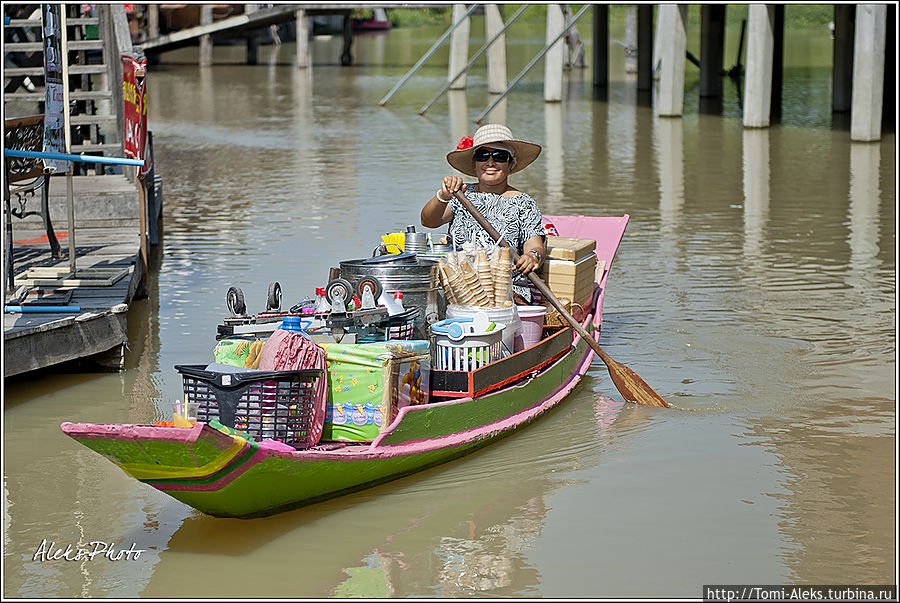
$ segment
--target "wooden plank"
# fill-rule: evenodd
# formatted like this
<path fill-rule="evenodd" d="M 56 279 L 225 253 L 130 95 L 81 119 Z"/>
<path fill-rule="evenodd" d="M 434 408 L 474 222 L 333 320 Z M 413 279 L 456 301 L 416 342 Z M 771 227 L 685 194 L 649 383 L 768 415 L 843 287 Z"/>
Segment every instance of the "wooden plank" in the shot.
<path fill-rule="evenodd" d="M 43 42 L 9 42 L 4 45 L 4 52 L 43 52 Z M 103 40 L 70 40 L 67 45 L 69 51 L 101 50 L 103 47 Z"/>
<path fill-rule="evenodd" d="M 104 74 L 108 71 L 105 64 L 92 64 L 88 65 L 71 65 L 69 68 L 69 75 L 75 75 Z M 22 76 L 42 76 L 44 72 L 43 66 L 35 67 L 17 67 L 4 69 L 4 75 L 7 77 Z"/>

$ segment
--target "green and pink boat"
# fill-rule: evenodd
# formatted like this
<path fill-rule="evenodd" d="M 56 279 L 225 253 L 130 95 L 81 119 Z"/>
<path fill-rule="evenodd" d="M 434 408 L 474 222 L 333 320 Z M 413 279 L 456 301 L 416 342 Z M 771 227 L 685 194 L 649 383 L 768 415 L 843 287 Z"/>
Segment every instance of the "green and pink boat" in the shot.
<path fill-rule="evenodd" d="M 492 443 L 534 421 L 567 399 L 587 372 L 596 353 L 569 327 L 544 327 L 545 338 L 537 344 L 467 375 L 470 388 L 475 384 L 476 394 L 401 408 L 372 442 L 335 445 L 326 441 L 299 451 L 268 441 L 254 442 L 199 421 L 190 427 L 126 424 L 62 423 L 61 431 L 112 461 L 132 477 L 211 516 L 247 518 L 269 515 L 383 483 L 455 459 Z M 630 216 L 615 217 L 548 216 L 561 236 L 596 239 L 597 267 L 593 294 L 582 306 L 582 326 L 599 341 L 603 301 L 608 271 Z M 494 381 L 477 386 L 478 378 Z"/>

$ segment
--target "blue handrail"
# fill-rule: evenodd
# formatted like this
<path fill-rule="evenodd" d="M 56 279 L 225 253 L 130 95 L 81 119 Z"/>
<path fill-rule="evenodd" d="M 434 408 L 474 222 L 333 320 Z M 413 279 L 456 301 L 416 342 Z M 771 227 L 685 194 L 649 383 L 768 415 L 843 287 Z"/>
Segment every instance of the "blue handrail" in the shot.
<path fill-rule="evenodd" d="M 4 154 L 8 156 L 72 161 L 91 163 L 144 166 L 144 160 L 86 155 L 80 155 L 50 152 L 46 152 L 28 151 L 4 148 Z"/>

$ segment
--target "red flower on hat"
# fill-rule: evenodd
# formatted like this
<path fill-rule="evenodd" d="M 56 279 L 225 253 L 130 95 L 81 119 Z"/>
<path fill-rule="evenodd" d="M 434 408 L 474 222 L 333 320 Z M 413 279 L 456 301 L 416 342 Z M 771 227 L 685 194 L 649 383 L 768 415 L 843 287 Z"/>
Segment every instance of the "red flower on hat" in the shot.
<path fill-rule="evenodd" d="M 463 150 L 468 149 L 472 147 L 474 142 L 472 136 L 464 136 L 460 141 L 457 146 L 457 150 Z"/>

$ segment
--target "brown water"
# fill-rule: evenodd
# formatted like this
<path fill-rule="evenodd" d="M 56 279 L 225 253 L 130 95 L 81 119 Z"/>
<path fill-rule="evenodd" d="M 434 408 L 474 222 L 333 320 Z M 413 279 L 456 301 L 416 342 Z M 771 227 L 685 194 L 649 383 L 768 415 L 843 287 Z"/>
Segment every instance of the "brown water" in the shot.
<path fill-rule="evenodd" d="M 632 216 L 610 276 L 604 315 L 604 347 L 678 407 L 669 411 L 607 402 L 619 398 L 599 361 L 564 406 L 526 430 L 467 458 L 382 486 L 280 515 L 251 521 L 213 519 L 129 478 L 114 465 L 61 434 L 60 421 L 125 422 L 159 420 L 182 392 L 173 364 L 208 361 L 229 285 L 242 286 L 251 312 L 263 310 L 268 282 L 280 280 L 287 305 L 313 293 L 341 259 L 369 256 L 380 235 L 417 222 L 419 209 L 449 169 L 442 157 L 488 103 L 483 66 L 469 77 L 470 90 L 437 103 L 424 119 L 415 114 L 446 77 L 446 52 L 437 56 L 383 109 L 376 103 L 430 44 L 439 30 L 418 29 L 357 38 L 355 67 L 338 66 L 340 40 L 315 39 L 312 71 L 292 69 L 293 45 L 263 49 L 260 66 L 222 65 L 198 70 L 191 50 L 172 56 L 185 62 L 151 71 L 150 114 L 159 172 L 165 177 L 164 238 L 155 255 L 150 297 L 129 311 L 129 370 L 121 374 L 53 374 L 6 384 L 4 418 L 4 595 L 8 597 L 331 597 L 529 597 L 698 596 L 706 583 L 896 583 L 895 240 L 895 138 L 872 144 L 850 144 L 848 131 L 831 129 L 827 32 L 789 39 L 783 120 L 768 130 L 743 130 L 734 86 L 726 81 L 722 117 L 697 114 L 696 70 L 689 66 L 685 118 L 659 119 L 635 102 L 634 81 L 614 59 L 608 101 L 593 99 L 589 69 L 571 74 L 562 104 L 543 104 L 539 67 L 491 118 L 508 123 L 517 136 L 544 144 L 543 157 L 513 180 L 549 213 Z M 137 559 L 41 560 L 41 541 L 75 546 L 97 541 L 145 551 Z M 543 33 L 536 27 L 532 41 L 510 45 L 510 78 L 538 51 Z M 217 60 L 241 60 L 241 48 L 216 47 Z"/>

